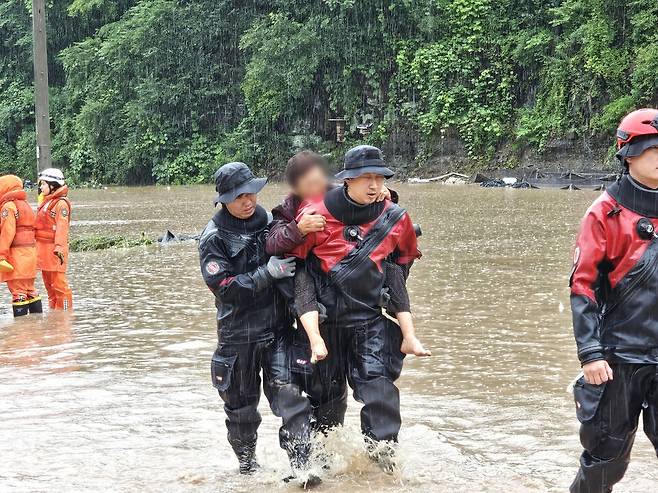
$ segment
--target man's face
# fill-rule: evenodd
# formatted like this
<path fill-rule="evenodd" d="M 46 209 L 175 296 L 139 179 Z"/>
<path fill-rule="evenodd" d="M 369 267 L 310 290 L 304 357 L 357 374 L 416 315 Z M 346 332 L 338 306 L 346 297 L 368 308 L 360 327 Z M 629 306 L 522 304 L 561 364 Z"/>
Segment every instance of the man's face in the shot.
<path fill-rule="evenodd" d="M 226 206 L 231 215 L 240 219 L 247 219 L 254 214 L 257 203 L 257 194 L 253 193 L 246 193 L 240 195 L 233 201 L 225 205 Z"/>
<path fill-rule="evenodd" d="M 311 168 L 298 179 L 293 191 L 294 194 L 304 200 L 319 197 L 325 194 L 329 183 L 329 181 L 324 170 L 319 166 L 315 166 Z"/>
<path fill-rule="evenodd" d="M 45 181 L 41 180 L 39 184 L 39 188 L 41 193 L 45 196 L 49 195 L 51 193 L 51 189 L 49 184 Z"/>
<path fill-rule="evenodd" d="M 658 188 L 658 148 L 654 147 L 646 150 L 639 156 L 627 158 L 629 165 L 629 172 L 634 179 L 651 188 Z"/>
<path fill-rule="evenodd" d="M 355 178 L 346 180 L 349 195 L 351 199 L 360 204 L 365 205 L 374 203 L 382 192 L 385 180 L 384 176 L 372 173 L 367 173 Z"/>

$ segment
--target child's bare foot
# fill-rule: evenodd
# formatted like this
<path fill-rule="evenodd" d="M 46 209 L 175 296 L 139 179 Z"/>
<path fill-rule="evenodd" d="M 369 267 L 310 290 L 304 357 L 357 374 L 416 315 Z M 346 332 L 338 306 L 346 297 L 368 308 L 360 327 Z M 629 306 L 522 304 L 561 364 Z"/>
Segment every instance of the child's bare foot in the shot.
<path fill-rule="evenodd" d="M 319 361 L 323 360 L 327 357 L 328 353 L 324 340 L 320 337 L 318 340 L 311 343 L 312 356 L 311 357 L 311 363 L 315 363 Z"/>
<path fill-rule="evenodd" d="M 413 355 L 421 357 L 427 356 L 431 356 L 431 351 L 424 348 L 424 347 L 418 338 L 414 337 L 409 338 L 404 338 L 402 342 L 401 348 L 401 352 L 407 355 Z"/>

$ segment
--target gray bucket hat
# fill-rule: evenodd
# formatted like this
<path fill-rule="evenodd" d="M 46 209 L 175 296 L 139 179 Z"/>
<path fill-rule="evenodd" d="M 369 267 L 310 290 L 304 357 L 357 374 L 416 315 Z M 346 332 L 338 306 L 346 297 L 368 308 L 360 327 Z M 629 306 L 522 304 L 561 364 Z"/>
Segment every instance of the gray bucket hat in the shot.
<path fill-rule="evenodd" d="M 231 162 L 220 167 L 213 176 L 215 183 L 218 195 L 215 200 L 215 205 L 218 203 L 229 203 L 234 201 L 239 195 L 247 193 L 257 193 L 261 191 L 267 182 L 267 178 L 256 178 L 246 164 L 239 162 Z"/>
<path fill-rule="evenodd" d="M 384 176 L 386 179 L 390 178 L 395 174 L 392 170 L 385 166 L 383 153 L 379 148 L 368 145 L 359 145 L 347 151 L 344 160 L 344 169 L 334 176 L 338 179 L 345 179 L 354 178 L 367 173 L 372 173 Z"/>

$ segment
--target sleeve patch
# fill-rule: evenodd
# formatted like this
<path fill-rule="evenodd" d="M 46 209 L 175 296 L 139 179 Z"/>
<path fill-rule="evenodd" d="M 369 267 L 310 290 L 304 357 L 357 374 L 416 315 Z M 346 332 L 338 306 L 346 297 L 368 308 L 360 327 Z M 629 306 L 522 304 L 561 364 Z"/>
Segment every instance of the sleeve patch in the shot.
<path fill-rule="evenodd" d="M 210 261 L 205 265 L 205 269 L 208 274 L 210 275 L 214 275 L 218 274 L 220 269 L 219 264 L 215 261 Z"/>
<path fill-rule="evenodd" d="M 67 217 L 69 213 L 67 208 L 62 208 L 60 212 L 62 216 L 63 217 Z"/>

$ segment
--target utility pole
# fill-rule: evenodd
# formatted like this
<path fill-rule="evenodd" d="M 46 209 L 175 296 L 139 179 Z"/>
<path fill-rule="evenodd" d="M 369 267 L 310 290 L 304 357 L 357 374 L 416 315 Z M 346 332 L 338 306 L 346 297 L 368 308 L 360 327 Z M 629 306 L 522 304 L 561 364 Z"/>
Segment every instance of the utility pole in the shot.
<path fill-rule="evenodd" d="M 45 0 L 33 0 L 32 4 L 33 26 L 33 48 L 34 82 L 35 111 L 37 151 L 37 173 L 51 167 L 51 143 L 49 113 L 48 72 Z"/>

